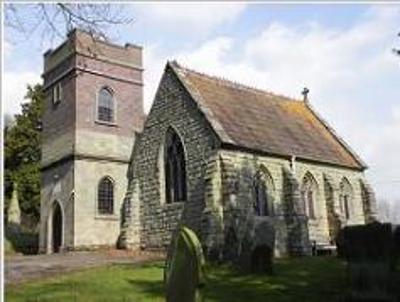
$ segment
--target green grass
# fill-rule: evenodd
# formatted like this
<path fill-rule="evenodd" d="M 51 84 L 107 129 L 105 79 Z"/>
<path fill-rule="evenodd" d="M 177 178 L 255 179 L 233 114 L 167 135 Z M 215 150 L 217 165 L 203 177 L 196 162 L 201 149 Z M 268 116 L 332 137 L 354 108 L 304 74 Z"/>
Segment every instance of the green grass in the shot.
<path fill-rule="evenodd" d="M 298 258 L 300 259 L 280 260 L 275 263 L 273 275 L 243 275 L 226 266 L 213 266 L 207 268 L 208 279 L 204 292 L 206 301 L 224 302 L 255 301 L 336 301 L 342 297 L 346 289 L 345 266 L 340 260 L 333 258 Z M 25 283 L 21 285 L 10 286 L 6 288 L 6 301 L 32 301 L 36 302 L 53 301 L 89 302 L 94 301 L 120 302 L 163 301 L 163 263 L 153 263 L 139 267 L 124 265 L 118 265 L 85 270 L 85 271 L 70 273 L 60 277 Z"/>
<path fill-rule="evenodd" d="M 233 302 L 246 301 L 272 301 L 276 302 L 285 301 L 305 301 L 309 302 L 314 301 L 337 301 L 343 298 L 346 288 L 346 283 L 345 264 L 335 258 L 299 258 L 295 259 L 282 260 L 276 263 L 273 275 L 250 275 L 244 276 L 227 268 L 212 269 L 210 276 L 210 283 L 206 290 L 207 301 L 229 301 Z"/>

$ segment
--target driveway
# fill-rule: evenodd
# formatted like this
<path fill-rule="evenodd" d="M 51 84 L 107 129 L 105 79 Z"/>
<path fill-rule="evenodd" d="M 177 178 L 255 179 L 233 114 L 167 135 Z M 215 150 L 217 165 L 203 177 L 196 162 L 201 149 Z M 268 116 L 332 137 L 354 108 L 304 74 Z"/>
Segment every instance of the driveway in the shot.
<path fill-rule="evenodd" d="M 134 252 L 118 250 L 109 250 L 111 251 L 91 252 L 72 252 L 47 255 L 41 255 L 23 256 L 21 255 L 5 257 L 4 270 L 5 284 L 14 284 L 30 280 L 38 279 L 55 276 L 62 275 L 67 272 L 93 267 L 114 264 L 138 264 L 152 261 L 165 259 L 165 254 L 156 252 Z"/>

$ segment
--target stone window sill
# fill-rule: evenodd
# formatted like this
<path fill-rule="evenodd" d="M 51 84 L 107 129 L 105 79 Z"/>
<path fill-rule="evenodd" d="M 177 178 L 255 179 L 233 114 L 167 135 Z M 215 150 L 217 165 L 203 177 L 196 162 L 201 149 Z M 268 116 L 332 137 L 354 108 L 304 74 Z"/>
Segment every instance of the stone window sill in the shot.
<path fill-rule="evenodd" d="M 114 127 L 118 127 L 117 123 L 115 122 L 109 122 L 98 120 L 96 118 L 95 123 L 98 124 L 106 126 Z"/>
<path fill-rule="evenodd" d="M 119 217 L 118 216 L 113 214 L 109 215 L 104 214 L 104 215 L 99 214 L 95 216 L 95 219 L 98 220 L 103 220 L 118 221 L 119 219 Z"/>
<path fill-rule="evenodd" d="M 178 201 L 180 202 L 164 203 L 160 206 L 165 207 L 169 207 L 167 208 L 171 207 L 173 208 L 174 207 L 179 207 L 184 205 L 185 203 L 185 201 Z"/>
<path fill-rule="evenodd" d="M 276 216 L 274 215 L 270 215 L 266 216 L 266 215 L 264 216 L 254 215 L 254 218 L 260 220 L 269 220 L 274 218 Z"/>
<path fill-rule="evenodd" d="M 309 224 L 314 226 L 318 226 L 319 223 L 319 219 L 317 218 L 309 218 Z"/>

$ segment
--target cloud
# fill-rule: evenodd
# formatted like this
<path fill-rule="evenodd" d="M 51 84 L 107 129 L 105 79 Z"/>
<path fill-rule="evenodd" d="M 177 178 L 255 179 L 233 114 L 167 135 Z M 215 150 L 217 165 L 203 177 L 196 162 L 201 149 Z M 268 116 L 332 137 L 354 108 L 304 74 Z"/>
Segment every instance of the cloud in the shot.
<path fill-rule="evenodd" d="M 370 151 L 371 163 L 371 167 L 368 173 L 369 176 L 372 180 L 375 187 L 379 188 L 379 199 L 386 200 L 393 203 L 394 199 L 398 202 L 400 202 L 400 194 L 399 190 L 400 182 L 400 161 L 399 157 L 400 151 L 400 105 L 395 105 L 391 107 L 391 114 L 388 118 L 387 122 L 382 125 L 376 125 L 375 129 L 371 129 L 367 128 L 368 133 L 374 139 L 369 139 L 367 142 L 371 144 L 374 150 Z"/>
<path fill-rule="evenodd" d="M 10 42 L 5 39 L 4 40 L 3 47 L 4 55 L 5 57 L 9 56 L 12 50 L 13 50 L 13 46 Z"/>
<path fill-rule="evenodd" d="M 146 84 L 144 87 L 144 108 L 146 112 L 148 112 L 154 99 L 154 96 L 164 68 L 168 60 L 176 59 L 181 63 L 187 63 L 187 65 L 195 68 L 202 66 L 202 62 L 204 62 L 204 58 L 207 57 L 207 66 L 217 66 L 221 68 L 222 56 L 231 49 L 231 39 L 225 38 L 218 38 L 202 45 L 197 51 L 189 53 L 182 53 L 168 54 L 164 53 L 156 46 L 150 46 L 145 48 L 144 55 L 144 65 L 145 69 L 144 76 L 144 81 Z"/>
<path fill-rule="evenodd" d="M 4 112 L 7 114 L 15 114 L 21 112 L 21 104 L 26 101 L 24 97 L 27 91 L 27 84 L 36 84 L 41 82 L 40 73 L 32 71 L 24 71 L 22 72 L 5 72 L 3 77 L 4 97 Z"/>
<path fill-rule="evenodd" d="M 394 137 L 400 133 L 399 109 L 393 105 L 400 99 L 398 85 L 400 81 L 399 62 L 391 51 L 396 42 L 396 35 L 398 30 L 399 7 L 387 6 L 373 7 L 366 12 L 365 16 L 348 29 L 328 28 L 314 22 L 292 26 L 277 22 L 266 24 L 263 30 L 247 39 L 238 41 L 229 36 L 216 37 L 199 45 L 192 49 L 166 54 L 156 44 L 150 49 L 151 64 L 164 66 L 166 59 L 176 58 L 184 65 L 208 73 L 221 76 L 253 86 L 301 99 L 301 90 L 305 86 L 311 89 L 310 98 L 314 106 L 334 127 L 371 167 L 368 174 L 379 196 L 388 195 L 400 198 L 400 193 L 388 184 L 400 176 L 400 141 Z M 160 76 L 162 67 L 158 68 L 146 69 L 150 73 L 157 70 L 158 76 L 148 74 L 147 78 L 153 81 Z M 146 96 L 154 94 L 155 84 L 149 84 Z M 146 108 L 151 102 L 147 99 Z M 389 173 L 389 168 L 395 172 Z"/>
<path fill-rule="evenodd" d="M 162 72 L 169 57 L 165 54 L 160 54 L 154 46 L 150 46 L 145 49 L 143 53 L 144 67 L 145 71 L 144 72 L 144 93 L 143 97 L 144 99 L 144 109 L 146 113 L 150 110 L 159 82 L 161 79 Z"/>
<path fill-rule="evenodd" d="M 176 35 L 184 34 L 201 35 L 208 33 L 211 30 L 223 24 L 225 26 L 235 20 L 247 5 L 243 3 L 228 3 L 196 2 L 194 3 L 170 3 L 166 4 L 156 3 L 152 3 L 135 6 L 135 13 L 139 22 L 144 22 L 152 27 L 156 28 L 160 31 L 169 31 Z"/>

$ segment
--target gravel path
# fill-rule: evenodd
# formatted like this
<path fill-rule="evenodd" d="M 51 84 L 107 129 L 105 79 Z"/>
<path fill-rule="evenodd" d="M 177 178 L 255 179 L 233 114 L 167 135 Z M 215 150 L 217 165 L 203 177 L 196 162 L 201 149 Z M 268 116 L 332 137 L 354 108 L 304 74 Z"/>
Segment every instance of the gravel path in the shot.
<path fill-rule="evenodd" d="M 5 257 L 4 270 L 5 284 L 15 284 L 31 280 L 60 275 L 63 275 L 64 273 L 91 267 L 102 266 L 110 264 L 136 264 L 165 259 L 164 253 L 146 252 L 132 252 L 117 250 L 109 250 L 111 251 L 91 252 L 72 252 L 47 255 L 37 255 L 25 256 L 21 255 Z"/>

